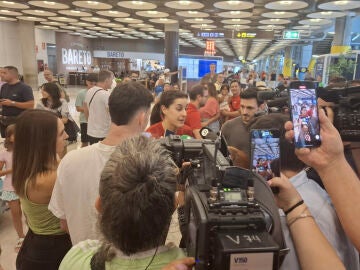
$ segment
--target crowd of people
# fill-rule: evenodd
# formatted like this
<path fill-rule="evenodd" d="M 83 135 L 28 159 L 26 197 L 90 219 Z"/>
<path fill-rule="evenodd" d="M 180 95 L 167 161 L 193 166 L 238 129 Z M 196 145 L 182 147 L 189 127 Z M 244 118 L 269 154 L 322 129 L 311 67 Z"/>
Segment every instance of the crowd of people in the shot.
<path fill-rule="evenodd" d="M 200 129 L 207 127 L 216 133 L 220 130 L 228 144 L 235 166 L 250 166 L 250 129 L 278 128 L 284 136 L 280 140 L 280 177 L 275 177 L 268 181 L 270 187 L 279 187 L 279 193 L 275 195 L 286 243 L 290 250 L 280 269 L 359 269 L 360 233 L 357 229 L 359 210 L 360 184 L 358 177 L 345 158 L 341 138 L 322 108 L 314 108 L 309 104 L 299 111 L 299 122 L 303 122 L 318 113 L 322 143 L 318 148 L 296 148 L 291 141 L 296 140 L 297 130 L 286 114 L 266 114 L 266 102 L 258 98 L 258 92 L 264 90 L 270 82 L 275 81 L 276 75 L 243 71 L 227 83 L 224 74 L 216 74 L 213 67 L 200 82 L 185 93 L 177 89 L 162 87 L 161 77 L 155 82 L 153 91 L 132 80 L 123 82 L 110 91 L 114 78 L 113 72 L 105 70 L 89 74 L 86 79 L 87 88 L 79 92 L 76 101 L 76 109 L 80 112 L 81 148 L 66 152 L 72 130 L 68 125 L 75 122 L 69 112 L 65 90 L 51 78 L 41 87 L 42 99 L 35 104 L 31 88 L 19 80 L 16 67 L 7 66 L 0 70 L 0 76 L 4 82 L 0 94 L 0 103 L 3 109 L 0 119 L 1 133 L 5 139 L 5 150 L 0 155 L 1 175 L 5 175 L 5 186 L 0 198 L 9 203 L 15 228 L 18 235 L 16 268 L 20 270 L 37 269 L 158 269 L 190 269 L 195 263 L 195 258 L 187 258 L 182 249 L 166 241 L 170 223 L 175 210 L 184 204 L 184 187 L 176 183 L 180 171 L 169 154 L 155 139 L 175 134 L 188 138 L 201 138 Z M 310 166 L 316 171 L 325 188 L 321 187 L 306 174 Z M 22 212 L 25 216 L 28 229 L 25 235 L 22 226 Z M 233 152 L 242 157 L 238 163 Z M 279 86 L 288 84 L 279 80 Z M 326 106 L 328 113 L 332 109 Z"/>

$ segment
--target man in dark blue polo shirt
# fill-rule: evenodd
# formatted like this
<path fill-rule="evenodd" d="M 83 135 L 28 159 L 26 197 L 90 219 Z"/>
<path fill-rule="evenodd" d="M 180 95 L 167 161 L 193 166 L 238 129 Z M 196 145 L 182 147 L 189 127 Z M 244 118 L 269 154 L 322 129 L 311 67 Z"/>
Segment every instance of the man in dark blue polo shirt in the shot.
<path fill-rule="evenodd" d="M 7 66 L 3 68 L 2 78 L 6 83 L 1 87 L 0 98 L 0 104 L 2 107 L 2 112 L 0 118 L 0 127 L 1 135 L 4 139 L 5 135 L 5 131 L 7 126 L 14 123 L 17 116 L 22 112 L 27 109 L 32 109 L 34 106 L 34 99 L 33 92 L 30 86 L 25 84 L 19 80 L 19 74 L 17 68 L 13 66 Z"/>

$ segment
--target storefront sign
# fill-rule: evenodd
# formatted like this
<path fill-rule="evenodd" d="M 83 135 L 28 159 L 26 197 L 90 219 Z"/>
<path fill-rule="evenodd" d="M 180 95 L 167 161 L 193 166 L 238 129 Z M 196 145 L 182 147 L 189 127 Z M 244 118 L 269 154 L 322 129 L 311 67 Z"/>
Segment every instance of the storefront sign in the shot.
<path fill-rule="evenodd" d="M 104 58 L 125 59 L 144 59 L 157 60 L 161 62 L 164 62 L 164 54 L 156 53 L 137 52 L 117 51 L 109 51 L 95 50 L 93 53 L 93 57 L 96 58 Z"/>
<path fill-rule="evenodd" d="M 56 32 L 55 39 L 56 37 L 56 46 L 57 68 L 57 74 L 66 73 L 70 71 L 74 71 L 83 72 L 88 70 L 93 64 L 92 47 L 91 40 L 80 36 L 76 36 L 65 33 Z"/>
<path fill-rule="evenodd" d="M 124 58 L 124 52 L 118 51 L 107 51 L 107 58 Z"/>
<path fill-rule="evenodd" d="M 70 49 L 62 48 L 62 64 L 67 65 L 91 65 L 92 61 L 91 52 L 89 51 L 73 49 Z"/>

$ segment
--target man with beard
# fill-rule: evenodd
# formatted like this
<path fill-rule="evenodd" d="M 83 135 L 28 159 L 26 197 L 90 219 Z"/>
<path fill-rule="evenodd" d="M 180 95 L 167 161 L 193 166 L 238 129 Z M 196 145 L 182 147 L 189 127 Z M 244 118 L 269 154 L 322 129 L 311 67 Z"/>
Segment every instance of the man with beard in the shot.
<path fill-rule="evenodd" d="M 250 141 L 249 137 L 250 131 L 248 128 L 249 123 L 254 119 L 255 115 L 259 110 L 261 105 L 261 101 L 257 97 L 257 93 L 256 88 L 250 88 L 240 93 L 241 102 L 240 107 L 240 111 L 241 115 L 233 119 L 228 121 L 223 125 L 222 129 L 222 133 L 227 142 L 228 146 L 234 147 L 244 152 L 250 159 Z"/>

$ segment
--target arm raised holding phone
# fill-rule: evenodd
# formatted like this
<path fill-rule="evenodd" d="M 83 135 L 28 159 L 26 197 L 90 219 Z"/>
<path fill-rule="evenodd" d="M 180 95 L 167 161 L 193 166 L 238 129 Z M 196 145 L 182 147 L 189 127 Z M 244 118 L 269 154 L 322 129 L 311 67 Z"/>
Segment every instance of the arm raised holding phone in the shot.
<path fill-rule="evenodd" d="M 329 269 L 346 269 L 333 248 L 320 230 L 306 205 L 304 204 L 300 195 L 288 179 L 283 175 L 280 176 L 272 179 L 268 182 L 271 187 L 276 187 L 279 189 L 279 193 L 275 195 L 276 202 L 279 208 L 282 208 L 287 214 L 287 223 L 290 230 L 292 239 L 294 243 L 297 255 L 302 269 L 326 270 Z"/>
<path fill-rule="evenodd" d="M 316 170 L 321 178 L 327 191 L 331 198 L 341 223 L 347 235 L 356 247 L 359 252 L 360 248 L 360 232 L 358 229 L 360 226 L 360 183 L 359 179 L 346 160 L 344 154 L 343 145 L 339 133 L 326 116 L 324 110 L 319 110 L 320 131 L 321 141 L 321 146 L 314 148 L 301 148 L 296 150 L 296 154 L 299 159 Z M 293 123 L 287 122 L 284 127 L 287 131 L 285 135 L 287 139 L 292 140 L 294 139 Z"/>

